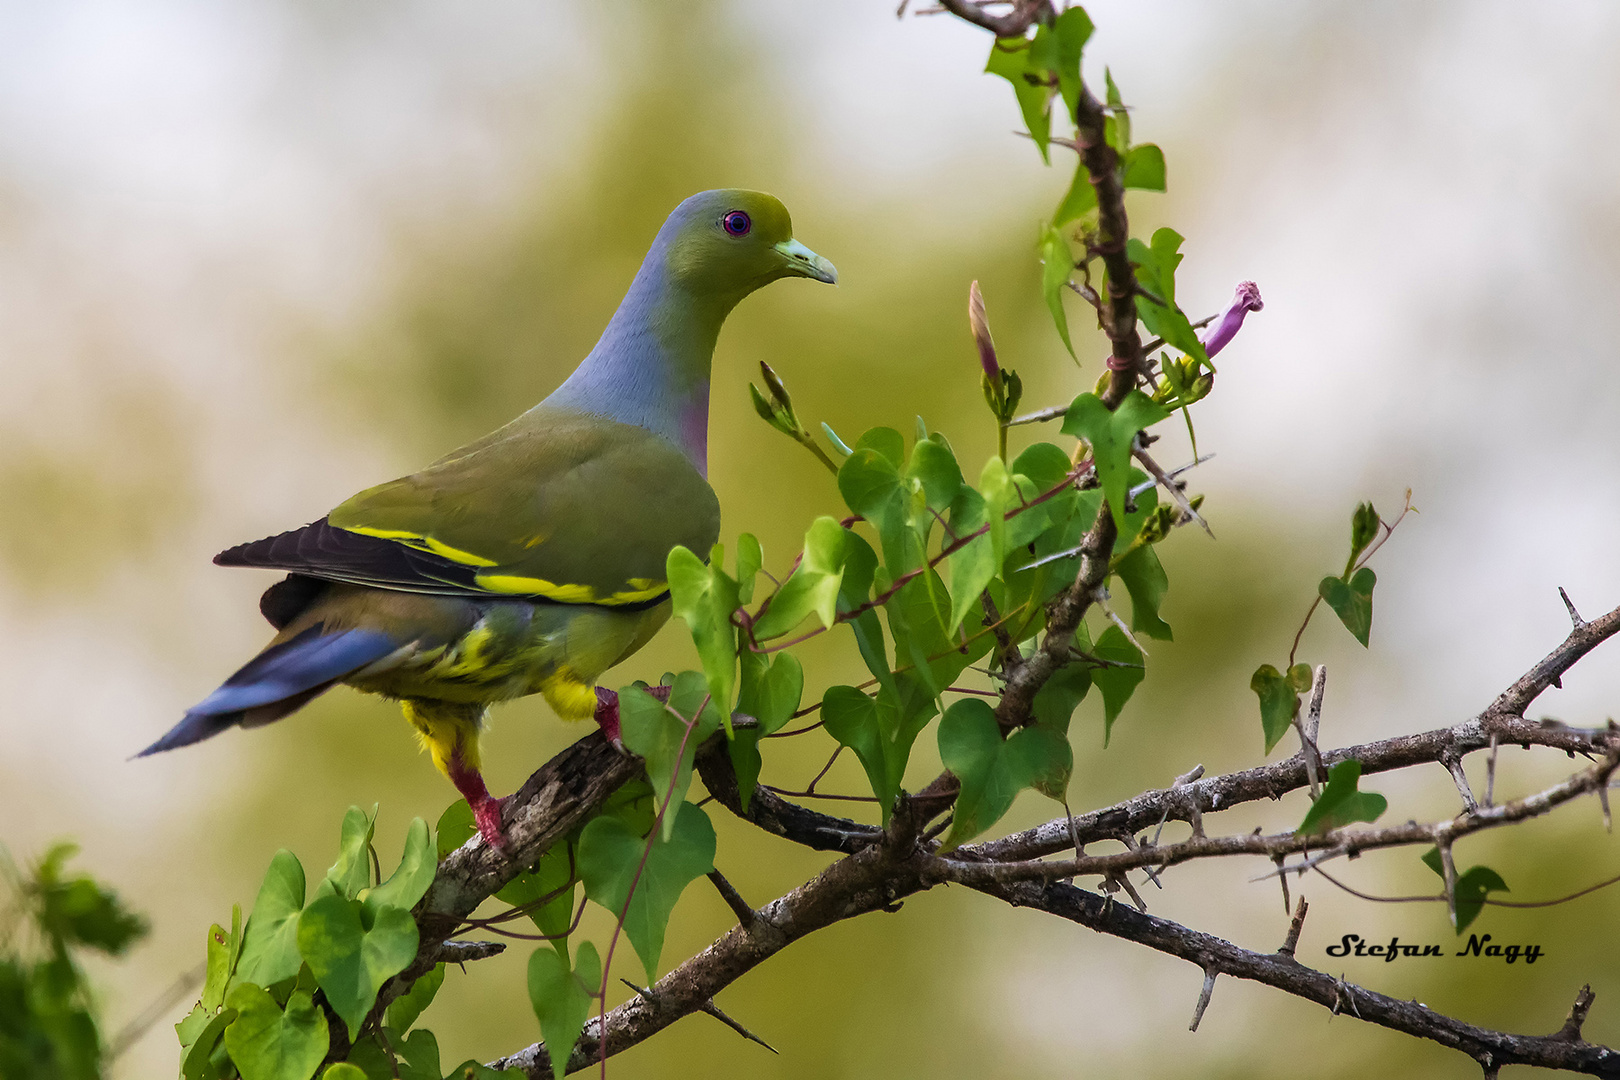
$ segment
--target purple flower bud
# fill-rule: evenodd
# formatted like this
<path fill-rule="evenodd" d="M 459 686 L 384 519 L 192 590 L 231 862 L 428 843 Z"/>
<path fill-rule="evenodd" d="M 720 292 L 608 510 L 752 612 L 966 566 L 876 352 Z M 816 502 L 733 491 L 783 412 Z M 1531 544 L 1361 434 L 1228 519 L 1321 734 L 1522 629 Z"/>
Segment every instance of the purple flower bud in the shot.
<path fill-rule="evenodd" d="M 1001 373 L 995 349 L 988 325 L 984 302 L 977 281 L 971 282 L 968 310 L 970 324 L 985 375 L 993 383 L 998 382 Z"/>
<path fill-rule="evenodd" d="M 1258 289 L 1254 282 L 1242 282 L 1238 286 L 1232 303 L 1203 342 L 1208 356 L 1213 357 L 1229 343 L 1241 327 L 1248 312 L 1262 310 L 1263 303 Z"/>

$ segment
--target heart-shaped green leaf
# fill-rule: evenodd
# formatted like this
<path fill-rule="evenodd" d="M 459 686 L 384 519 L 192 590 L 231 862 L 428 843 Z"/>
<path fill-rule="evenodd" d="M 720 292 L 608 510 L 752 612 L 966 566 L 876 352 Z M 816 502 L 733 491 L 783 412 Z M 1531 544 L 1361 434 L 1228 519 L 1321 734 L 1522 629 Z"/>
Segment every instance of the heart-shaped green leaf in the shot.
<path fill-rule="evenodd" d="M 181 1080 L 219 1080 L 220 1075 L 212 1058 L 226 1028 L 234 1022 L 238 1015 L 234 1008 L 224 1008 L 212 1016 L 199 1005 L 176 1028 L 182 1051 L 180 1073 Z"/>
<path fill-rule="evenodd" d="M 1069 407 L 1062 429 L 1065 434 L 1085 438 L 1091 445 L 1099 481 L 1118 525 L 1123 529 L 1126 521 L 1126 494 L 1130 484 L 1130 465 L 1133 441 L 1136 433 L 1167 418 L 1170 413 L 1141 391 L 1134 390 L 1111 412 L 1095 394 L 1080 394 Z"/>
<path fill-rule="evenodd" d="M 1141 321 L 1153 333 L 1197 360 L 1207 361 L 1206 352 L 1186 316 L 1177 306 L 1175 272 L 1184 257 L 1178 250 L 1184 238 L 1171 228 L 1160 228 L 1154 232 L 1148 245 L 1134 238 L 1127 242 L 1127 256 L 1136 267 L 1138 282 L 1146 295 L 1138 296 L 1137 307 Z"/>
<path fill-rule="evenodd" d="M 562 1080 L 569 1059 L 590 1014 L 593 999 L 601 992 L 602 970 L 595 944 L 587 941 L 581 944 L 574 969 L 570 970 L 566 956 L 551 950 L 537 949 L 531 956 L 528 967 L 528 991 L 532 1007 L 540 1026 L 543 1039 L 552 1062 L 555 1080 Z"/>
<path fill-rule="evenodd" d="M 822 716 L 827 732 L 856 753 L 879 801 L 885 825 L 890 817 L 914 740 L 936 711 L 935 698 L 922 685 L 915 672 L 907 671 L 893 678 L 889 686 L 880 687 L 875 699 L 850 686 L 833 686 L 823 696 Z"/>
<path fill-rule="evenodd" d="M 1362 567 L 1347 580 L 1331 577 L 1323 578 L 1319 585 L 1319 593 L 1338 616 L 1343 624 L 1364 647 L 1368 646 L 1372 621 L 1372 595 L 1376 582 L 1376 575 L 1370 567 Z"/>
<path fill-rule="evenodd" d="M 1020 37 L 995 39 L 984 72 L 1006 78 L 1012 85 L 1019 108 L 1029 132 L 1044 160 L 1049 161 L 1051 87 L 1046 79 L 1044 65 L 1032 60 L 1032 42 Z"/>
<path fill-rule="evenodd" d="M 210 927 L 206 947 L 206 977 L 200 1003 L 202 1008 L 209 1013 L 214 1012 L 222 1005 L 227 988 L 239 957 L 242 942 L 241 905 L 234 905 L 232 929 L 227 933 L 218 923 Z"/>
<path fill-rule="evenodd" d="M 667 799 L 672 807 L 680 805 L 690 784 L 696 750 L 720 726 L 721 718 L 710 697 L 709 685 L 703 673 L 688 671 L 677 675 L 666 704 L 639 687 L 626 687 L 620 694 L 621 731 L 626 748 L 644 759 L 649 781 L 661 800 Z M 664 832 L 667 839 L 674 826 L 674 814 L 665 814 Z M 696 725 L 688 734 L 688 722 Z"/>
<path fill-rule="evenodd" d="M 995 575 L 998 568 L 992 538 L 984 534 L 972 540 L 949 556 L 950 570 L 949 592 L 952 598 L 949 631 L 954 635 L 968 614 L 981 609 L 981 594 Z M 963 486 L 951 504 L 948 520 L 951 532 L 958 538 L 969 536 L 987 523 L 987 508 L 984 498 L 974 488 Z"/>
<path fill-rule="evenodd" d="M 1121 185 L 1126 188 L 1162 192 L 1166 191 L 1166 166 L 1162 150 L 1154 144 L 1141 144 L 1131 148 L 1124 160 Z"/>
<path fill-rule="evenodd" d="M 1168 589 L 1168 578 L 1156 553 L 1151 546 L 1144 545 L 1135 549 L 1119 562 L 1116 572 L 1131 598 L 1133 607 L 1131 625 L 1132 631 L 1160 640 L 1173 640 L 1171 628 L 1159 615 L 1159 607 Z"/>
<path fill-rule="evenodd" d="M 921 563 L 923 555 L 921 537 L 913 526 L 910 512 L 911 485 L 902 482 L 898 464 L 903 454 L 903 441 L 897 432 L 887 428 L 876 428 L 863 435 L 854 453 L 840 467 L 838 475 L 839 490 L 849 508 L 862 517 L 877 530 L 890 574 L 897 575 Z"/>
<path fill-rule="evenodd" d="M 327 880 L 331 881 L 336 891 L 351 899 L 371 884 L 369 849 L 374 833 L 377 807 L 375 803 L 369 816 L 358 807 L 351 806 L 346 813 L 341 827 L 339 856 L 327 873 Z"/>
<path fill-rule="evenodd" d="M 884 607 L 895 644 L 897 659 L 910 665 L 932 696 L 936 696 L 952 683 L 970 661 L 947 632 L 945 625 L 950 616 L 950 597 L 940 576 L 930 568 L 905 585 Z"/>
<path fill-rule="evenodd" d="M 761 545 L 757 537 L 749 533 L 742 533 L 738 539 L 738 548 L 736 560 L 738 597 L 739 603 L 746 604 L 752 601 L 755 578 L 763 566 L 763 554 Z"/>
<path fill-rule="evenodd" d="M 370 890 L 365 897 L 367 907 L 374 910 L 386 905 L 409 911 L 424 896 L 435 876 L 437 865 L 435 840 L 432 831 L 423 819 L 415 817 L 408 829 L 400 864 L 388 880 Z"/>
<path fill-rule="evenodd" d="M 265 989 L 250 983 L 239 983 L 230 990 L 227 1005 L 238 1013 L 237 1018 L 224 1032 L 225 1045 L 243 1080 L 310 1080 L 326 1054 L 329 1044 L 326 1016 L 313 1003 L 311 993 L 297 990 L 289 998 L 284 1011 Z"/>
<path fill-rule="evenodd" d="M 471 810 L 465 800 L 458 800 L 448 806 L 441 815 L 435 827 L 437 856 L 441 860 L 460 847 L 478 833 Z"/>
<path fill-rule="evenodd" d="M 1302 835 L 1319 834 L 1351 823 L 1375 821 L 1388 807 L 1385 797 L 1376 793 L 1358 791 L 1357 787 L 1361 771 L 1361 762 L 1349 758 L 1333 766 L 1329 771 L 1327 784 L 1296 831 Z"/>
<path fill-rule="evenodd" d="M 738 783 L 742 805 L 746 811 L 762 766 L 758 740 L 784 727 L 798 709 L 803 690 L 803 670 L 797 658 L 785 651 L 775 654 L 774 658 L 749 650 L 742 653 L 738 710 L 759 722 L 756 728 L 736 732 L 729 746 L 729 752 Z"/>
<path fill-rule="evenodd" d="M 730 715 L 735 687 L 738 647 L 736 629 L 731 617 L 740 604 L 738 583 L 723 571 L 724 547 L 718 543 L 711 549 L 707 565 L 686 547 L 678 546 L 669 552 L 666 569 L 675 614 L 687 623 L 704 668 L 710 693 L 730 736 Z"/>
<path fill-rule="evenodd" d="M 932 510 L 943 512 L 951 503 L 961 489 L 964 481 L 961 470 L 949 445 L 945 443 L 942 436 L 936 434 L 915 444 L 906 474 L 908 479 L 916 482 L 923 494 L 925 505 Z"/>
<path fill-rule="evenodd" d="M 297 942 L 297 920 L 305 902 L 306 883 L 303 867 L 292 852 L 282 848 L 273 856 L 255 902 L 245 930 L 237 971 L 240 980 L 268 986 L 296 975 L 302 962 Z"/>
<path fill-rule="evenodd" d="M 777 592 L 772 595 L 767 610 L 754 625 L 754 636 L 761 641 L 787 633 L 814 611 L 826 626 L 831 626 L 834 621 L 850 533 L 833 517 L 816 518 L 807 532 L 802 558 L 798 567 Z"/>
<path fill-rule="evenodd" d="M 1092 687 L 1092 671 L 1081 662 L 1068 663 L 1052 674 L 1037 693 L 1033 703 L 1032 711 L 1038 722 L 1060 732 L 1067 733 L 1073 713 Z M 1090 648 L 1088 641 L 1084 647 Z"/>
<path fill-rule="evenodd" d="M 1495 870 L 1483 865 L 1477 865 L 1458 875 L 1454 890 L 1455 931 L 1458 935 L 1475 920 L 1482 910 L 1488 891 L 1510 891 L 1503 878 Z M 1421 858 L 1425 865 L 1444 879 L 1443 861 L 1437 848 L 1432 848 Z"/>
<path fill-rule="evenodd" d="M 1064 296 L 1075 266 L 1074 258 L 1068 242 L 1059 228 L 1054 226 L 1047 229 L 1040 242 L 1039 251 L 1043 263 L 1042 280 L 1042 293 L 1060 338 L 1072 357 L 1074 356 L 1064 304 Z"/>
<path fill-rule="evenodd" d="M 384 983 L 405 968 L 415 956 L 419 941 L 417 926 L 408 911 L 388 905 L 373 909 L 340 896 L 328 894 L 314 898 L 298 919 L 298 946 L 333 1010 L 346 1022 L 352 1040 Z"/>
<path fill-rule="evenodd" d="M 440 1062 L 440 1052 L 436 1037 L 431 1031 L 419 1029 L 412 1032 L 402 1040 L 396 1037 L 390 1040 L 392 1045 L 396 1047 L 399 1061 L 399 1080 L 443 1080 Z"/>
<path fill-rule="evenodd" d="M 1298 695 L 1289 678 L 1272 665 L 1263 663 L 1251 677 L 1251 689 L 1259 698 L 1267 754 L 1286 733 L 1292 725 L 1298 706 Z"/>
<path fill-rule="evenodd" d="M 1040 725 L 1019 730 L 1003 741 L 993 710 L 983 699 L 971 698 L 955 702 L 942 716 L 938 737 L 941 760 L 961 784 L 951 827 L 941 849 L 946 852 L 990 828 L 1004 815 L 1019 791 L 1029 786 L 1061 799 L 1073 764 L 1071 747 L 1061 733 Z"/>
<path fill-rule="evenodd" d="M 716 842 L 713 826 L 705 812 L 691 803 L 681 803 L 675 813 L 675 825 L 667 840 L 641 837 L 617 817 L 598 816 L 586 826 L 579 845 L 578 868 L 588 898 L 622 919 L 624 932 L 642 961 L 649 980 L 654 981 L 669 917 L 682 891 L 692 880 L 712 871 Z"/>
<path fill-rule="evenodd" d="M 1078 162 L 1069 188 L 1054 214 L 1051 224 L 1054 229 L 1058 229 L 1067 224 L 1079 220 L 1096 209 L 1097 205 L 1095 189 L 1090 181 L 1089 171 L 1083 160 Z"/>

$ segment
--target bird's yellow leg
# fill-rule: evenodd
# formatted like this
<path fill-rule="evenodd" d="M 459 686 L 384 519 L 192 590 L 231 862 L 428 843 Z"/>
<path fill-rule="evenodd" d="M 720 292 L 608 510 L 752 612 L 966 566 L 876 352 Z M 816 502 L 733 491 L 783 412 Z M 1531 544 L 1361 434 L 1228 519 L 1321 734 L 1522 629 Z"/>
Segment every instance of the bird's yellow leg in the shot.
<path fill-rule="evenodd" d="M 482 704 L 453 702 L 431 699 L 404 699 L 401 704 L 407 720 L 416 728 L 423 748 L 429 751 L 436 767 L 449 778 L 468 803 L 480 833 L 488 844 L 498 849 L 506 845 L 501 816 L 501 800 L 491 796 L 481 775 L 478 736 L 486 710 Z"/>

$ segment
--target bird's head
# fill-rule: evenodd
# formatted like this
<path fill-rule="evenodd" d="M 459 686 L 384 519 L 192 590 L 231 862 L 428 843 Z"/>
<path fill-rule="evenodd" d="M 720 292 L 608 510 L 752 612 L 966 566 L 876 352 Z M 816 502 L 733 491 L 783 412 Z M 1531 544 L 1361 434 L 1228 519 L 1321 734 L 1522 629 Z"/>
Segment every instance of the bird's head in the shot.
<path fill-rule="evenodd" d="M 661 229 L 658 242 L 664 248 L 667 272 L 689 290 L 736 299 L 780 278 L 798 276 L 829 283 L 838 281 L 835 266 L 793 238 L 789 212 L 777 198 L 764 193 L 739 189 L 719 189 L 694 194 L 679 205 Z"/>

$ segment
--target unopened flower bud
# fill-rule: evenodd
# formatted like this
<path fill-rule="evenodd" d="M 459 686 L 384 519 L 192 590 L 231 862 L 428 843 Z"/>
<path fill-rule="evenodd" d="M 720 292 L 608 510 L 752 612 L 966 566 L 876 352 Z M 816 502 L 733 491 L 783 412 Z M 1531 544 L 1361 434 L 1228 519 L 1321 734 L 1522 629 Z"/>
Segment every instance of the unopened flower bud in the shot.
<path fill-rule="evenodd" d="M 1241 327 L 1248 312 L 1262 310 L 1263 303 L 1258 289 L 1254 282 L 1242 282 L 1237 287 L 1233 301 L 1203 342 L 1207 356 L 1213 357 L 1229 343 Z"/>
<path fill-rule="evenodd" d="M 792 408 L 791 399 L 782 382 L 769 364 L 764 361 L 760 361 L 760 365 L 762 376 L 776 403 L 784 409 L 791 412 Z"/>
<path fill-rule="evenodd" d="M 985 307 L 978 283 L 975 279 L 970 286 L 968 310 L 970 326 L 979 354 L 982 367 L 987 378 L 994 382 L 999 382 L 1000 369 L 993 341 L 988 324 Z"/>

